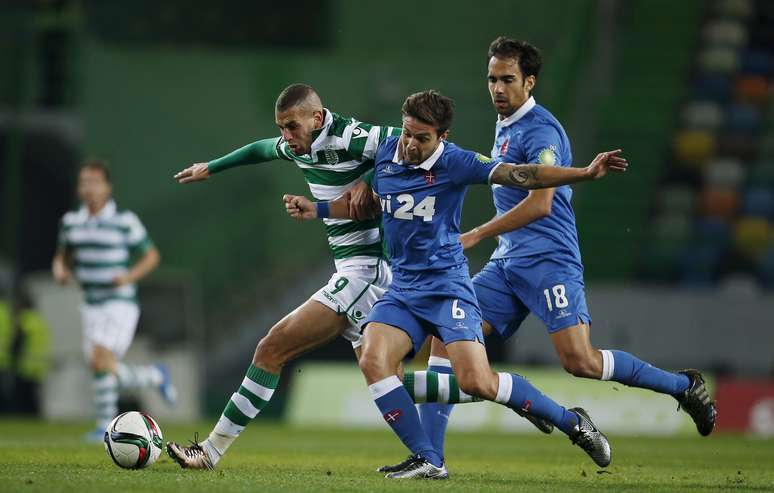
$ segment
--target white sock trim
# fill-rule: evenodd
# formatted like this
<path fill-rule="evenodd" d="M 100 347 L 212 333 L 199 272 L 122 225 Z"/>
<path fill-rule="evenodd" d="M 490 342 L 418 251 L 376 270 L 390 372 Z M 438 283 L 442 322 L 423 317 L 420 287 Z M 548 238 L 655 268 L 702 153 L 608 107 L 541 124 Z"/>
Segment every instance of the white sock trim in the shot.
<path fill-rule="evenodd" d="M 614 356 L 610 350 L 599 350 L 602 356 L 603 362 L 603 366 L 601 380 L 605 381 L 610 380 L 613 376 L 615 367 L 615 363 Z"/>
<path fill-rule="evenodd" d="M 369 390 L 374 400 L 378 399 L 397 388 L 402 387 L 402 383 L 397 375 L 393 375 L 369 385 Z"/>
<path fill-rule="evenodd" d="M 503 372 L 498 373 L 499 378 L 497 395 L 495 401 L 502 404 L 507 404 L 511 396 L 513 382 L 511 374 Z"/>
<path fill-rule="evenodd" d="M 440 366 L 450 368 L 452 367 L 451 362 L 449 359 L 436 356 L 430 356 L 428 360 L 428 366 Z"/>
<path fill-rule="evenodd" d="M 416 403 L 422 403 L 426 402 L 427 394 L 427 371 L 418 371 L 414 373 L 414 399 Z"/>
<path fill-rule="evenodd" d="M 245 377 L 242 382 L 241 385 L 250 392 L 265 401 L 269 401 L 274 393 L 274 389 L 268 388 L 251 380 L 247 377 Z"/>
<path fill-rule="evenodd" d="M 449 401 L 450 393 L 449 374 L 438 374 L 438 403 L 448 403 Z"/>
<path fill-rule="evenodd" d="M 226 417 L 222 415 L 216 424 L 214 428 L 213 432 L 218 434 L 236 437 L 243 431 L 245 427 L 234 423 Z"/>
<path fill-rule="evenodd" d="M 255 408 L 252 404 L 247 398 L 240 394 L 234 393 L 231 398 L 231 402 L 233 402 L 240 411 L 246 416 L 252 419 L 261 411 L 259 409 Z"/>

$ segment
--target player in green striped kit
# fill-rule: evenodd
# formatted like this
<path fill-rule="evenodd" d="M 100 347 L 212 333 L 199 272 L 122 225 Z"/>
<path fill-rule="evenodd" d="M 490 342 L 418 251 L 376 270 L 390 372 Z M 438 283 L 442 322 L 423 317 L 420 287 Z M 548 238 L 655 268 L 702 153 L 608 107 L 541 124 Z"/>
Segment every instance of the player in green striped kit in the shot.
<path fill-rule="evenodd" d="M 384 293 L 392 278 L 388 263 L 384 259 L 378 218 L 364 221 L 325 219 L 329 246 L 334 258 L 336 271 L 325 286 L 276 324 L 258 344 L 253 360 L 241 385 L 232 396 L 207 440 L 185 448 L 171 441 L 167 447 L 169 453 L 183 468 L 212 469 L 244 428 L 267 404 L 276 389 L 282 367 L 292 359 L 341 335 L 351 342 L 358 358 L 360 353 L 361 325 L 372 306 Z M 294 84 L 281 91 L 275 106 L 275 118 L 282 136 L 257 141 L 213 161 L 195 164 L 176 174 L 175 178 L 182 184 L 209 179 L 211 175 L 233 167 L 276 160 L 292 161 L 300 168 L 313 196 L 320 201 L 334 200 L 351 191 L 360 181 L 361 176 L 373 168 L 373 160 L 378 144 L 389 135 L 400 135 L 401 128 L 375 126 L 338 115 L 325 108 L 313 88 L 303 84 Z"/>
<path fill-rule="evenodd" d="M 107 426 L 117 413 L 118 393 L 122 390 L 157 387 L 166 401 L 175 404 L 176 392 L 165 365 L 128 365 L 121 361 L 132 342 L 140 312 L 136 297 L 135 283 L 156 268 L 160 260 L 159 254 L 138 217 L 130 211 L 118 209 L 111 195 L 112 190 L 108 168 L 102 161 L 93 160 L 86 163 L 79 172 L 78 193 L 83 204 L 80 209 L 66 213 L 61 222 L 57 251 L 52 263 L 52 272 L 57 283 L 66 284 L 74 277 L 84 291 L 84 302 L 81 306 L 83 329 L 83 349 L 93 371 L 94 404 L 97 416 L 96 429 L 85 436 L 88 441 L 102 441 Z M 139 259 L 130 266 L 130 257 L 133 253 Z"/>

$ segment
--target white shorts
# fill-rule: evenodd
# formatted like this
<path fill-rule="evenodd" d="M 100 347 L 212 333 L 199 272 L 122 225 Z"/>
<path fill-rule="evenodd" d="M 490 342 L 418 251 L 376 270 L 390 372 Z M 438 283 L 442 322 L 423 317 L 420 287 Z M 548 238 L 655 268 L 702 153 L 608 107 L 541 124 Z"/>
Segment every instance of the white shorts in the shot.
<path fill-rule="evenodd" d="M 381 260 L 374 266 L 355 266 L 338 271 L 332 276 L 326 286 L 317 291 L 311 298 L 323 304 L 340 314 L 346 314 L 349 323 L 342 336 L 352 343 L 353 348 L 359 347 L 362 342 L 362 325 L 375 302 L 383 296 L 392 280 L 392 275 L 388 262 Z"/>
<path fill-rule="evenodd" d="M 140 312 L 137 304 L 129 301 L 117 300 L 112 300 L 99 304 L 82 304 L 80 308 L 82 317 L 83 331 L 83 343 L 82 347 L 87 360 L 91 359 L 94 346 L 98 345 L 109 349 L 118 360 L 122 359 L 132 342 L 138 322 Z"/>

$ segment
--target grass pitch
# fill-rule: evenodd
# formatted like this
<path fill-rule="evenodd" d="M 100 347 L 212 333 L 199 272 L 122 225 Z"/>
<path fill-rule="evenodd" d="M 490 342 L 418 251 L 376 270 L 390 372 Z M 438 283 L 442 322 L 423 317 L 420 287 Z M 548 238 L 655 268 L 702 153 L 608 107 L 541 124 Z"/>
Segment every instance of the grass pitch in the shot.
<path fill-rule="evenodd" d="M 86 445 L 79 438 L 89 427 L 85 424 L 51 424 L 27 421 L 0 421 L 0 492 L 56 492 L 183 491 L 187 492 L 266 491 L 505 491 L 555 492 L 572 491 L 722 492 L 733 491 L 774 491 L 774 442 L 737 436 L 665 438 L 610 437 L 613 448 L 613 464 L 602 472 L 558 431 L 553 436 L 450 433 L 447 439 L 448 464 L 451 476 L 449 481 L 386 481 L 374 468 L 403 459 L 407 453 L 390 431 L 350 431 L 288 428 L 281 425 L 256 422 L 249 426 L 215 472 L 184 471 L 164 455 L 151 469 L 135 471 L 118 469 L 99 445 Z M 197 428 L 204 435 L 211 424 L 195 426 L 161 425 L 165 438 L 184 443 Z"/>

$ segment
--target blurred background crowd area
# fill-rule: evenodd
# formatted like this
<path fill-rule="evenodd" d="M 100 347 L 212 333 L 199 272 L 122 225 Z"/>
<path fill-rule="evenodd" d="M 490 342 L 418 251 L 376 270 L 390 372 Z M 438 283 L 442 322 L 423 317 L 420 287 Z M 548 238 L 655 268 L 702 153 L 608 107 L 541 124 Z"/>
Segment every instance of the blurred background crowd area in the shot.
<path fill-rule="evenodd" d="M 602 150 L 622 147 L 633 166 L 627 175 L 575 187 L 574 200 L 597 346 L 622 347 L 666 367 L 699 366 L 721 374 L 763 376 L 774 371 L 774 183 L 774 3 L 763 0 L 562 0 L 531 2 L 495 0 L 484 5 L 461 1 L 417 3 L 405 0 L 379 5 L 351 0 L 300 0 L 291 4 L 237 0 L 215 2 L 165 1 L 19 0 L 0 5 L 0 297 L 0 366 L 4 390 L 43 388 L 72 364 L 82 365 L 76 291 L 54 287 L 48 273 L 61 214 L 77 206 L 75 184 L 79 162 L 94 155 L 110 162 L 117 203 L 138 213 L 163 256 L 162 267 L 141 285 L 142 316 L 136 346 L 161 355 L 177 352 L 191 371 L 204 412 L 217 413 L 249 361 L 256 342 L 277 320 L 316 290 L 333 271 L 322 224 L 294 222 L 284 215 L 282 193 L 308 193 L 300 172 L 284 162 L 234 169 L 200 185 L 178 186 L 171 175 L 191 163 L 206 161 L 258 139 L 277 135 L 272 106 L 277 95 L 290 82 L 307 82 L 316 88 L 329 109 L 371 123 L 399 124 L 401 101 L 412 92 L 434 87 L 456 100 L 456 115 L 449 140 L 488 155 L 496 123 L 486 85 L 486 49 L 499 34 L 530 41 L 542 50 L 544 63 L 534 96 L 563 122 L 572 143 L 575 165 L 581 166 Z M 487 345 L 494 361 L 556 366 L 556 358 L 541 325 L 532 319 L 509 344 Z M 466 200 L 462 227 L 470 228 L 494 215 L 489 189 L 473 186 Z M 352 360 L 349 345 L 339 340 L 311 357 Z M 473 274 L 486 262 L 494 242 L 468 252 Z M 38 314 L 38 323 L 23 322 L 24 309 Z"/>

